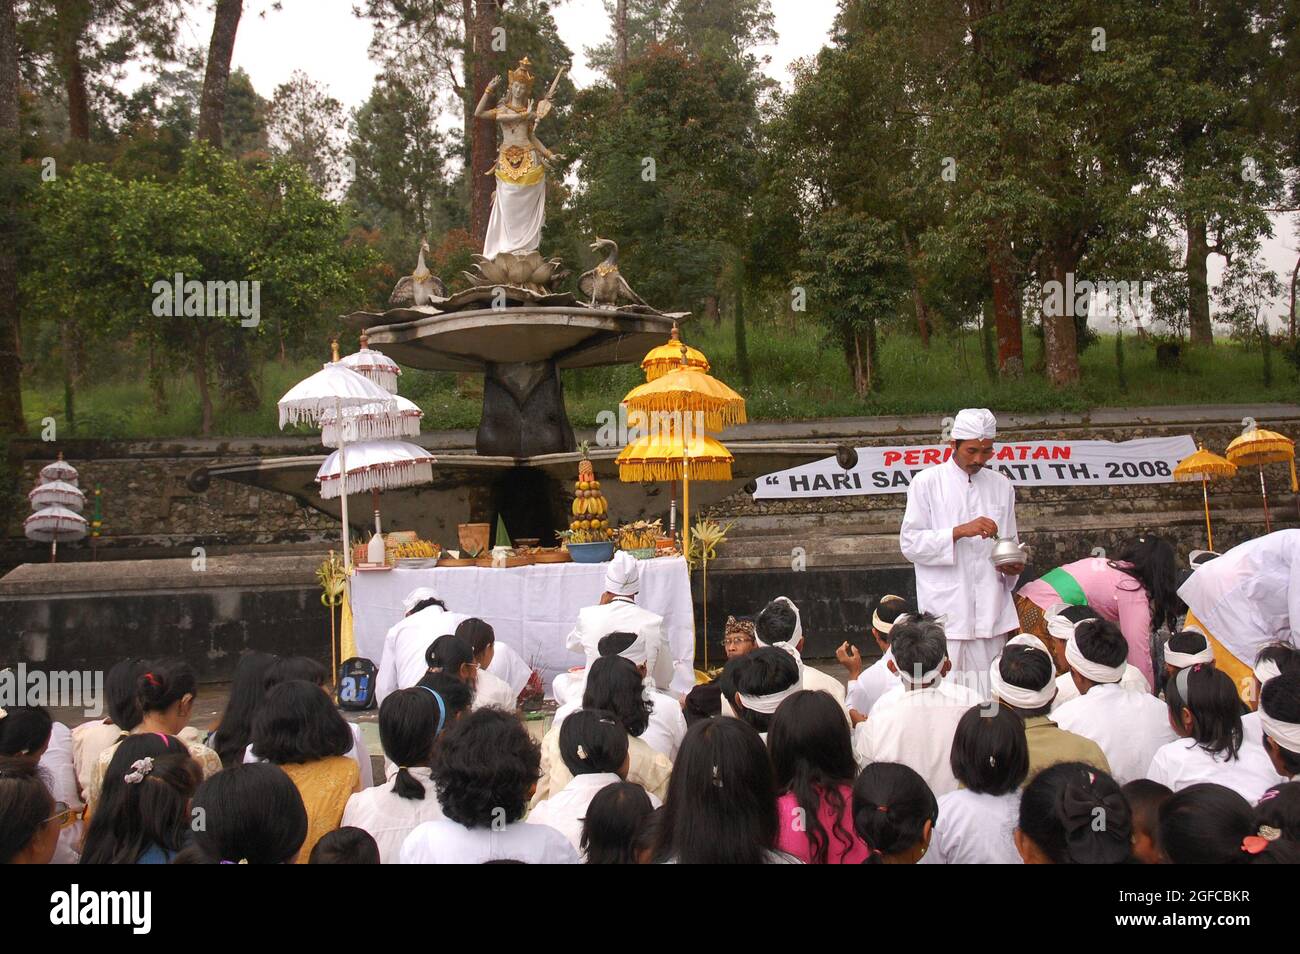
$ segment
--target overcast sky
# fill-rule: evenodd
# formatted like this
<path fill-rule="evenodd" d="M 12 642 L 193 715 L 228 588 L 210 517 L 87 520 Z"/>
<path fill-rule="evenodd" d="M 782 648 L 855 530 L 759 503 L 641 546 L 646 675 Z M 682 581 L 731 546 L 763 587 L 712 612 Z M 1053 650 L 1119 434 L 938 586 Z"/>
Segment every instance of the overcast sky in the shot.
<path fill-rule="evenodd" d="M 245 69 L 258 92 L 266 98 L 297 69 L 321 83 L 349 109 L 364 103 L 378 70 L 366 53 L 371 33 L 370 23 L 351 14 L 353 0 L 282 0 L 281 10 L 272 10 L 270 0 L 247 0 L 235 43 L 233 66 Z M 771 0 L 778 42 L 759 51 L 768 57 L 767 72 L 776 80 L 788 85 L 788 66 L 796 59 L 815 54 L 827 40 L 837 6 L 835 0 Z M 583 48 L 599 43 L 608 33 L 609 21 L 600 0 L 565 0 L 552 6 L 560 34 L 575 55 L 571 75 L 578 87 L 588 85 L 594 78 L 584 59 Z M 1286 284 L 1297 257 L 1293 217 L 1274 217 L 1275 238 L 1264 242 L 1264 259 Z M 210 9 L 194 9 L 182 28 L 182 42 L 206 50 L 211 34 L 212 13 Z M 1285 294 L 1274 303 L 1272 323 L 1277 326 L 1289 303 Z M 1220 256 L 1210 256 L 1211 281 L 1216 284 L 1224 264 Z"/>

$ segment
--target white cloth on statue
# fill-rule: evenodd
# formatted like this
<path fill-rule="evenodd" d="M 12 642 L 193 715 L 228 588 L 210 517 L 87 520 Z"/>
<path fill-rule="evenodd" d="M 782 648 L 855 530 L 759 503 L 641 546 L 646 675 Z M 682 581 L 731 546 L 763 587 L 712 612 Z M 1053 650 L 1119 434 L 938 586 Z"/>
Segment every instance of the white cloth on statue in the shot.
<path fill-rule="evenodd" d="M 532 675 L 532 670 L 516 649 L 498 639 L 494 641 L 493 658 L 486 670 L 499 678 L 508 684 L 516 699 L 526 686 Z"/>
<path fill-rule="evenodd" d="M 996 522 L 999 537 L 1016 539 L 1015 492 L 1011 480 L 987 467 L 971 477 L 951 459 L 919 472 L 908 487 L 907 504 L 900 532 L 901 553 L 914 565 L 919 610 L 945 616 L 944 627 L 951 648 L 955 641 L 990 638 L 1017 630 L 1019 623 L 1012 596 L 1018 578 L 996 571 L 989 558 L 996 541 L 974 537 L 953 541 L 953 528 L 982 516 Z M 986 669 L 1002 647 L 998 647 L 973 669 Z"/>
<path fill-rule="evenodd" d="M 487 229 L 483 254 L 488 260 L 503 252 L 523 253 L 538 250 L 545 219 L 546 179 L 531 185 L 509 183 L 497 178 Z M 534 162 L 539 161 L 534 150 Z"/>
<path fill-rule="evenodd" d="M 492 707 L 512 712 L 517 708 L 517 695 L 505 681 L 492 673 L 489 669 L 480 669 L 477 674 L 477 683 L 471 709 L 475 711 L 487 707 Z"/>
<path fill-rule="evenodd" d="M 639 738 L 657 752 L 661 753 L 671 761 L 675 761 L 681 743 L 685 736 L 688 727 L 679 701 L 666 693 L 647 687 L 651 704 L 649 724 Z M 578 687 L 577 696 L 556 710 L 550 727 L 558 728 L 569 715 L 581 709 L 585 681 Z"/>
<path fill-rule="evenodd" d="M 358 763 L 360 783 L 362 790 L 368 789 L 374 785 L 372 762 L 360 728 L 356 723 L 348 722 L 348 726 L 353 738 L 353 745 L 345 755 Z M 246 747 L 242 761 L 246 764 L 264 762 L 267 760 L 257 757 L 253 752 L 252 742 Z"/>
<path fill-rule="evenodd" d="M 855 727 L 853 737 L 855 755 L 860 767 L 875 762 L 899 762 L 909 766 L 924 778 L 936 797 L 959 788 L 950 763 L 951 747 L 958 721 L 979 700 L 965 687 L 940 681 L 937 686 L 911 690 L 898 689 L 898 696 L 888 693 L 876 703 L 869 719 Z"/>
<path fill-rule="evenodd" d="M 443 635 L 454 634 L 459 624 L 470 617 L 445 610 L 437 606 L 430 606 L 410 616 L 405 617 L 390 629 L 386 635 L 375 687 L 376 703 L 380 704 L 393 690 L 414 687 L 429 669 L 425 655 L 433 642 Z"/>
<path fill-rule="evenodd" d="M 1061 728 L 1092 740 L 1101 748 L 1111 768 L 1111 774 L 1120 785 L 1145 776 L 1157 749 L 1178 738 L 1169 724 L 1167 705 L 1148 693 L 1128 691 L 1117 684 L 1094 685 L 1088 692 L 1054 710 L 1050 718 Z"/>
<path fill-rule="evenodd" d="M 1055 713 L 1058 708 L 1075 699 L 1079 698 L 1080 694 L 1070 673 L 1066 672 L 1056 677 L 1057 694 L 1052 703 L 1051 712 Z M 1117 685 L 1126 690 L 1146 694 L 1151 694 L 1151 687 L 1143 673 L 1136 666 L 1126 663 L 1124 673 Z"/>
<path fill-rule="evenodd" d="M 62 722 L 54 721 L 46 750 L 39 760 L 39 768 L 44 772 L 50 792 L 55 801 L 60 801 L 78 811 L 84 806 L 80 792 L 75 767 L 72 731 Z M 80 857 L 79 846 L 83 833 L 83 822 L 79 820 L 60 832 L 55 852 L 51 860 L 51 864 L 76 864 Z"/>
<path fill-rule="evenodd" d="M 963 788 L 938 797 L 938 819 L 935 823 L 929 849 L 921 859 L 920 864 L 1021 864 L 1022 860 L 1014 844 L 1014 831 L 1018 825 L 1020 790 L 1001 795 L 976 793 Z"/>
<path fill-rule="evenodd" d="M 416 766 L 408 769 L 409 773 L 426 790 L 424 799 L 407 799 L 394 793 L 395 777 L 378 786 L 367 788 L 350 796 L 342 816 L 341 825 L 359 828 L 369 833 L 375 840 L 379 848 L 381 864 L 399 864 L 401 847 L 407 836 L 423 822 L 444 817 L 431 776 L 431 768 Z"/>
<path fill-rule="evenodd" d="M 583 652 L 587 668 L 599 657 L 598 645 L 601 639 L 613 633 L 621 632 L 634 633 L 645 640 L 647 677 L 660 689 L 667 690 L 673 686 L 675 673 L 672 653 L 663 635 L 663 617 L 639 606 L 629 597 L 615 597 L 607 603 L 584 607 L 579 612 L 575 626 L 566 638 L 566 648 L 571 652 Z"/>
<path fill-rule="evenodd" d="M 1300 528 L 1277 531 L 1245 542 L 1197 568 L 1178 590 L 1178 594 L 1208 631 L 1240 662 L 1252 667 L 1259 651 L 1270 643 L 1279 642 L 1300 646 L 1296 633 L 1300 628 Z"/>
<path fill-rule="evenodd" d="M 1146 777 L 1165 785 L 1175 792 L 1201 782 L 1215 783 L 1234 790 L 1254 806 L 1269 787 L 1288 781 L 1277 774 L 1267 754 L 1261 745 L 1244 741 L 1236 759 L 1227 760 L 1222 755 L 1208 752 L 1191 738 L 1180 738 L 1157 749 L 1146 773 Z"/>
<path fill-rule="evenodd" d="M 563 834 L 550 826 L 516 821 L 499 828 L 491 826 L 468 828 L 445 817 L 420 824 L 405 840 L 400 851 L 400 864 L 481 864 L 486 862 L 507 860 L 533 864 L 577 864 L 580 860 L 576 851 Z"/>
<path fill-rule="evenodd" d="M 856 679 L 849 681 L 846 687 L 845 707 L 853 709 L 867 716 L 878 699 L 899 684 L 897 676 L 889 670 L 888 663 L 892 658 L 892 651 L 886 651 L 880 659 L 862 671 Z"/>
<path fill-rule="evenodd" d="M 526 819 L 527 823 L 547 825 L 561 832 L 581 855 L 581 838 L 586 814 L 591 802 L 600 791 L 609 785 L 618 783 L 623 780 L 615 773 L 590 773 L 572 777 L 560 791 L 533 807 Z M 662 803 L 655 795 L 649 794 L 652 806 L 657 809 Z"/>

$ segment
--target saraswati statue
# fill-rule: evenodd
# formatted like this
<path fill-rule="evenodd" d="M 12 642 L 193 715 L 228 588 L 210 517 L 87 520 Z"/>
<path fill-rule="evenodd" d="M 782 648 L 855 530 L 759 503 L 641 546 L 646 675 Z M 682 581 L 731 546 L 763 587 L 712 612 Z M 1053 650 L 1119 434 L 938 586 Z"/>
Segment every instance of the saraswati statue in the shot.
<path fill-rule="evenodd" d="M 492 118 L 501 130 L 502 140 L 496 164 L 489 174 L 495 174 L 497 180 L 482 257 L 491 261 L 504 252 L 523 256 L 538 250 L 545 217 L 545 175 L 562 156 L 551 152 L 535 135 L 535 125 L 551 111 L 551 98 L 564 71 L 560 70 L 545 96 L 535 104 L 531 97 L 535 78 L 528 58 L 524 57 L 515 69 L 509 70 L 507 92 L 493 109 L 488 104 L 501 79 L 498 75 L 489 82 L 475 110 L 475 118 Z"/>

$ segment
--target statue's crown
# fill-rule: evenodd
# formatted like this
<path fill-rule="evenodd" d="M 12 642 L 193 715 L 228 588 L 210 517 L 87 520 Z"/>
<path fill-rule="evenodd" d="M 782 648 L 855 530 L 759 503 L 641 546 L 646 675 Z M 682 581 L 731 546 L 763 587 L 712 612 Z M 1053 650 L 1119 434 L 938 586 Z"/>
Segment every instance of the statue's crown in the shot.
<path fill-rule="evenodd" d="M 534 82 L 534 76 L 531 70 L 531 64 L 527 56 L 520 60 L 517 68 L 512 70 L 508 70 L 508 78 L 510 83 L 520 82 L 524 84 L 531 90 Z"/>

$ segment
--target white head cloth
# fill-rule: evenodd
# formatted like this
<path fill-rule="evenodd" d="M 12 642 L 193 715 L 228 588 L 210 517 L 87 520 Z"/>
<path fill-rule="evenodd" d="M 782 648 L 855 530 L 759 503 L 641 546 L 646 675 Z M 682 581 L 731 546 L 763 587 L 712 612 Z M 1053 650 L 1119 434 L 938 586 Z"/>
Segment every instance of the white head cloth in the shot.
<path fill-rule="evenodd" d="M 1069 640 L 1072 636 L 1077 623 L 1060 614 L 1065 610 L 1071 608 L 1071 604 L 1057 603 L 1044 611 L 1044 619 L 1050 636 L 1056 639 Z"/>
<path fill-rule="evenodd" d="M 877 631 L 883 634 L 889 634 L 894 626 L 899 622 L 905 618 L 905 614 L 901 614 L 895 618 L 894 622 L 888 622 L 881 619 L 879 615 L 879 603 L 877 609 L 873 612 L 872 625 Z M 892 595 L 887 595 L 881 598 L 880 603 L 901 601 L 904 598 Z"/>
<path fill-rule="evenodd" d="M 802 670 L 798 678 L 787 688 L 765 695 L 749 695 L 742 693 L 738 693 L 739 699 L 745 709 L 762 714 L 773 714 L 783 701 L 802 689 Z"/>
<path fill-rule="evenodd" d="M 1070 666 L 1086 678 L 1098 684 L 1118 683 L 1126 670 L 1126 662 L 1114 667 L 1105 666 L 1087 659 L 1078 647 L 1075 635 L 1071 633 L 1066 645 L 1065 655 Z"/>
<path fill-rule="evenodd" d="M 607 569 L 605 577 L 605 591 L 612 593 L 617 596 L 633 596 L 639 592 L 639 561 L 629 553 L 620 550 L 616 552 Z"/>
<path fill-rule="evenodd" d="M 1023 709 L 1039 709 L 1050 704 L 1056 695 L 1056 675 L 1054 665 L 1049 666 L 1049 677 L 1046 685 L 1038 689 L 1029 689 L 1013 685 L 1005 681 L 1000 672 L 1001 654 L 992 663 L 990 670 L 991 689 L 995 697 L 1012 706 Z M 1051 655 L 1041 641 L 1033 634 L 1021 633 L 1008 640 L 1006 646 L 1024 645 L 1047 655 L 1050 663 Z"/>
<path fill-rule="evenodd" d="M 953 440 L 962 440 L 975 439 L 979 440 L 992 439 L 996 436 L 997 422 L 995 417 L 988 409 L 980 408 L 969 408 L 959 411 L 954 420 L 950 435 Z"/>
<path fill-rule="evenodd" d="M 1268 681 L 1276 676 L 1281 675 L 1281 671 L 1276 661 L 1269 659 L 1264 659 L 1254 667 L 1253 672 L 1261 687 Z"/>
<path fill-rule="evenodd" d="M 1264 734 L 1275 741 L 1279 746 L 1288 751 L 1300 755 L 1300 723 L 1291 723 L 1283 722 L 1270 716 L 1261 706 L 1259 710 L 1260 724 Z"/>
<path fill-rule="evenodd" d="M 437 598 L 437 593 L 430 587 L 422 586 L 414 589 L 405 597 L 402 603 L 405 612 L 409 614 L 413 610 L 416 605 L 425 600 Z"/>
<path fill-rule="evenodd" d="M 778 601 L 783 602 L 790 606 L 794 613 L 795 623 L 792 634 L 784 641 L 770 644 L 764 642 L 758 634 L 758 627 L 755 628 L 755 641 L 760 646 L 778 648 L 787 652 L 799 663 L 802 677 L 802 660 L 798 648 L 798 644 L 802 637 L 801 617 L 797 606 L 787 596 L 776 597 L 774 602 Z"/>
<path fill-rule="evenodd" d="M 1184 630 L 1186 631 L 1195 632 L 1205 640 L 1203 648 L 1194 653 L 1186 653 L 1170 650 L 1166 642 L 1164 657 L 1166 663 L 1180 669 L 1188 668 L 1198 664 L 1213 664 L 1215 660 L 1213 651 L 1203 633 L 1198 630 Z"/>

